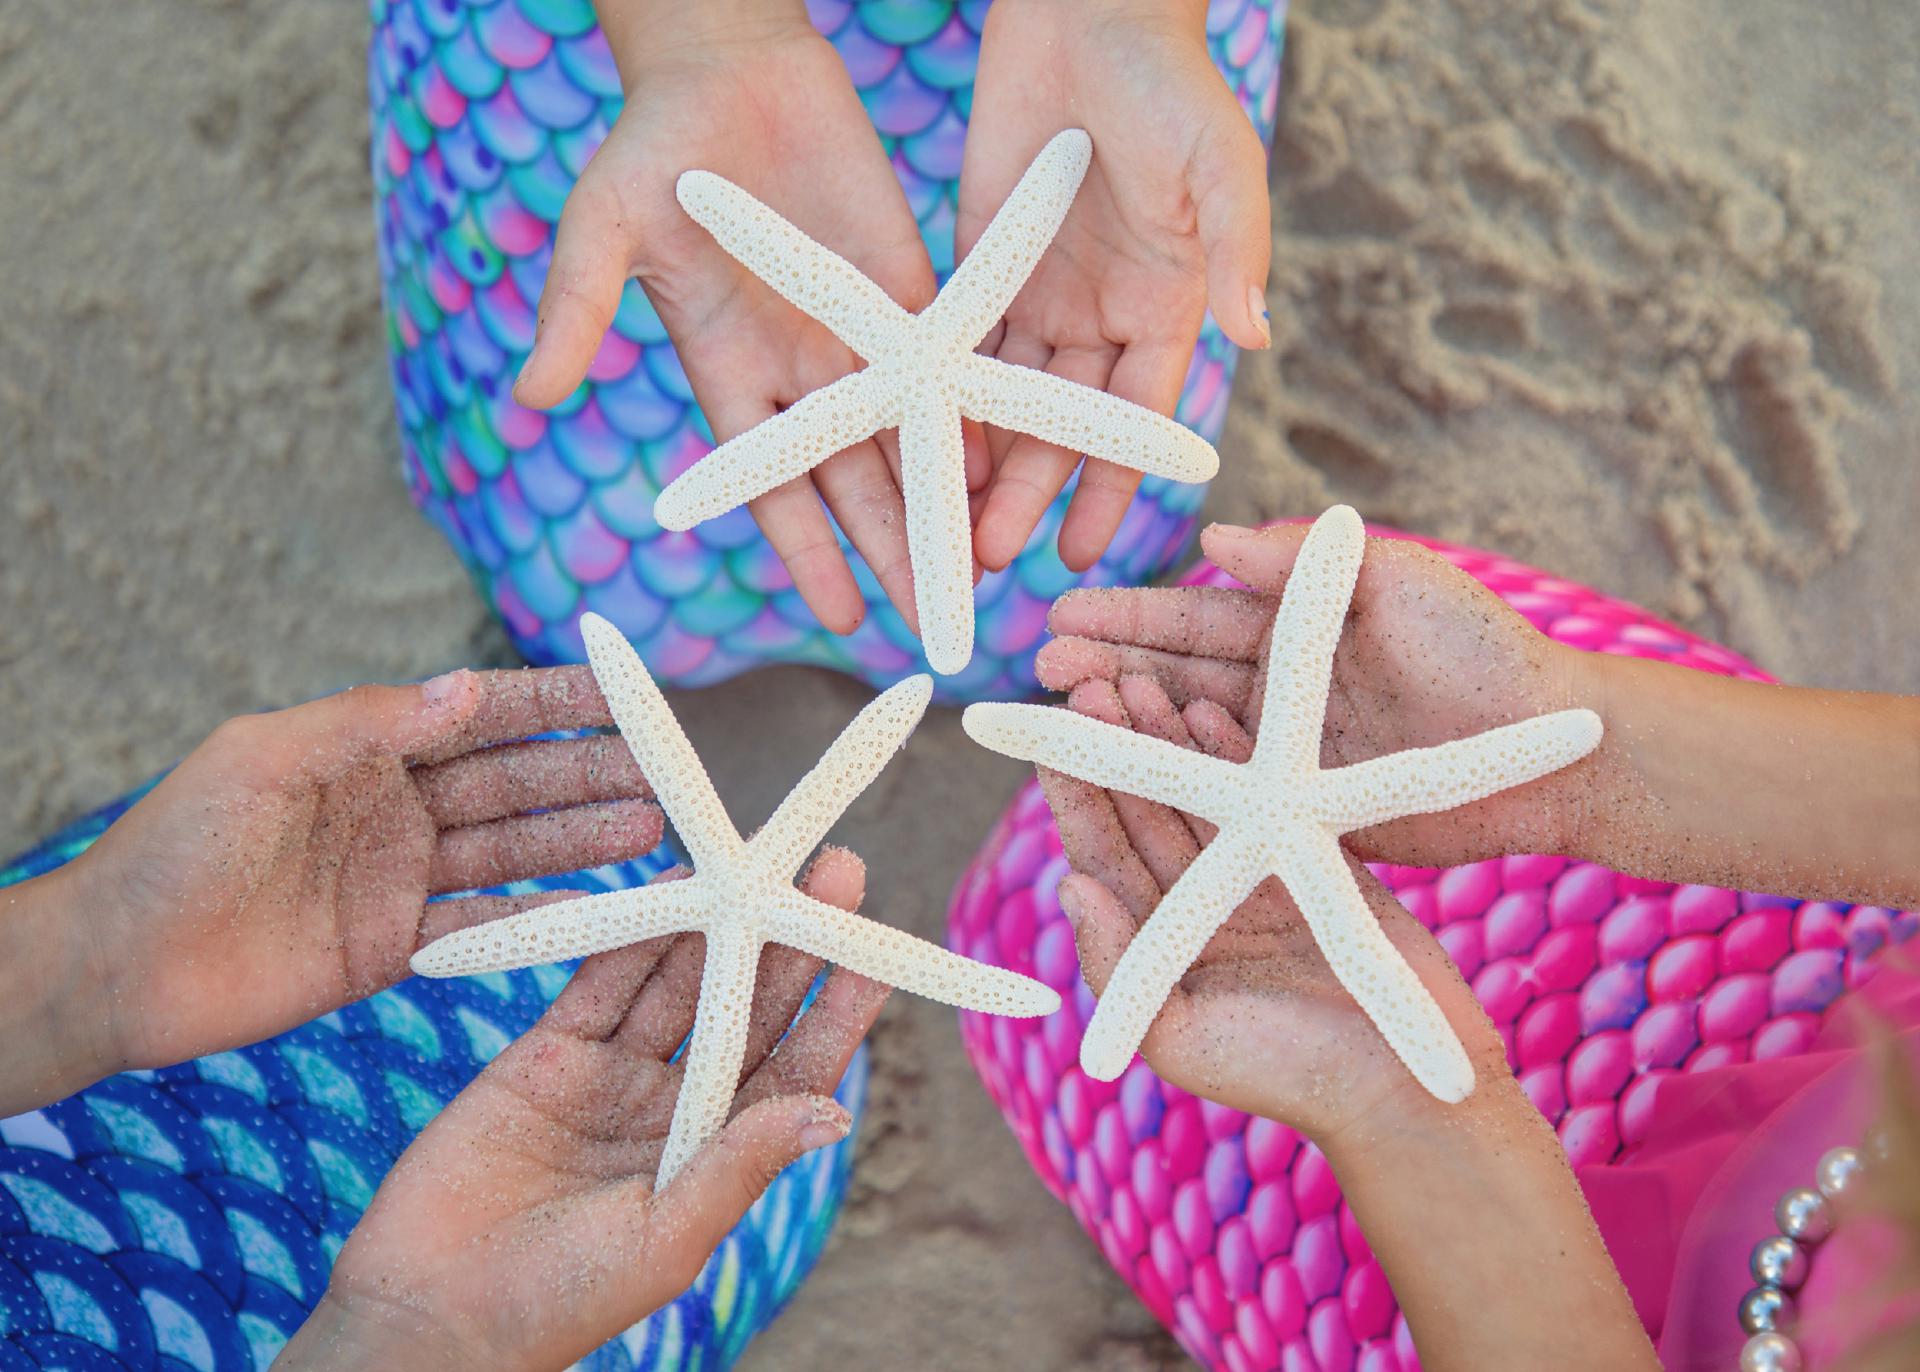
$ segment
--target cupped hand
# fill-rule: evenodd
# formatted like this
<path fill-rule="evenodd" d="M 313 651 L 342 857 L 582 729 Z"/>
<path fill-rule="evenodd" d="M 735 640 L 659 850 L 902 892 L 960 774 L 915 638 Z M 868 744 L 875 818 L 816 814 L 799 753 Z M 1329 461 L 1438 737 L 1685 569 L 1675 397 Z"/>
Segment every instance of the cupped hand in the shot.
<path fill-rule="evenodd" d="M 97 1072 L 158 1066 L 256 1041 L 398 982 L 416 948 L 446 932 L 562 896 L 428 898 L 635 857 L 660 841 L 663 817 L 622 739 L 612 735 L 520 742 L 538 733 L 607 725 L 611 716 L 587 668 L 453 673 L 420 686 L 364 686 L 283 711 L 238 717 L 218 729 L 71 865 L 68 936 L 82 939 L 106 1021 Z"/>
<path fill-rule="evenodd" d="M 1082 127 L 1092 136 L 1094 160 L 1063 227 L 983 351 L 1013 363 L 1035 367 L 1171 415 L 1208 309 L 1230 339 L 1246 349 L 1268 346 L 1263 297 L 1270 255 L 1270 215 L 1261 142 L 1207 53 L 1203 0 L 997 0 L 986 18 L 960 188 L 955 247 L 963 258 L 1041 147 L 1063 128 Z M 986 567 L 998 570 L 1017 555 L 1080 461 L 1078 455 L 1028 436 L 989 432 L 994 474 L 976 521 L 975 554 Z M 1076 572 L 1098 560 L 1119 527 L 1140 477 L 1126 468 L 1088 461 L 1058 537 L 1060 556 Z"/>
<path fill-rule="evenodd" d="M 1429 549 L 1403 540 L 1369 538 L 1334 668 L 1322 746 L 1322 766 L 1347 765 L 1404 749 L 1433 745 L 1560 709 L 1603 704 L 1583 654 L 1544 637 L 1492 592 Z M 1158 682 L 1203 746 L 1214 749 L 1258 728 L 1268 637 L 1278 602 L 1308 527 L 1300 523 L 1257 530 L 1218 525 L 1203 531 L 1202 548 L 1214 563 L 1251 589 L 1188 587 L 1072 591 L 1056 602 L 1049 624 L 1056 637 L 1040 651 L 1035 668 L 1042 684 L 1056 691 L 1137 674 Z M 1590 817 L 1606 814 L 1625 791 L 1618 745 L 1610 741 L 1585 759 L 1534 781 L 1449 811 L 1400 819 L 1349 834 L 1342 841 L 1363 860 L 1444 867 L 1513 852 L 1580 856 Z"/>
<path fill-rule="evenodd" d="M 670 1059 L 691 1030 L 699 989 L 704 940 L 685 934 L 587 958 L 542 1019 L 489 1065 L 418 1137 L 389 1174 L 333 1268 L 328 1295 L 276 1365 L 282 1368 L 384 1366 L 526 1369 L 565 1367 L 685 1290 L 723 1237 L 790 1161 L 847 1135 L 852 1120 L 829 1096 L 888 995 L 887 987 L 837 968 L 797 1024 L 794 1018 L 821 963 L 796 951 L 769 944 L 761 956 L 744 1070 L 731 1121 L 662 1191 L 652 1186 L 679 1090 L 681 1067 Z M 802 883 L 810 894 L 852 911 L 859 905 L 865 873 L 851 852 L 828 849 Z"/>
<path fill-rule="evenodd" d="M 1268 877 L 1234 910 L 1175 988 L 1145 1036 L 1140 1051 L 1156 1073 L 1176 1086 L 1227 1106 L 1288 1124 L 1325 1147 L 1350 1125 L 1388 1107 L 1414 1119 L 1444 1108 L 1417 1083 L 1335 976 L 1283 884 Z M 1042 769 L 1039 776 L 1074 871 L 1059 885 L 1059 902 L 1074 927 L 1083 975 L 1099 996 L 1137 930 L 1214 835 L 1213 826 L 1199 818 Z M 1236 762 L 1251 755 L 1252 737 L 1219 707 L 1201 699 L 1180 710 L 1153 677 L 1123 674 L 1117 682 L 1094 678 L 1073 689 L 1069 704 L 1083 714 Z M 1502 1041 L 1438 943 L 1357 860 L 1348 857 L 1363 896 L 1397 950 L 1428 988 L 1465 1047 L 1481 1083 L 1507 1076 Z"/>
<path fill-rule="evenodd" d="M 542 409 L 560 403 L 587 377 L 629 278 L 638 277 L 674 345 L 717 442 L 733 437 L 862 365 L 848 348 L 730 257 L 677 203 L 675 187 L 681 173 L 702 168 L 734 181 L 872 278 L 903 306 L 918 311 L 932 299 L 936 280 L 915 219 L 844 65 L 798 4 L 762 4 L 746 18 L 735 3 L 700 3 L 649 8 L 645 25 L 609 6 L 604 16 L 628 97 L 623 113 L 567 199 L 540 308 L 536 343 L 514 390 L 521 403 Z M 910 625 L 916 625 L 896 449 L 890 434 L 860 443 L 750 503 L 752 514 L 821 623 L 836 633 L 852 632 L 866 607 L 828 517 L 828 509 Z M 985 450 L 976 442 L 975 481 L 985 480 Z"/>

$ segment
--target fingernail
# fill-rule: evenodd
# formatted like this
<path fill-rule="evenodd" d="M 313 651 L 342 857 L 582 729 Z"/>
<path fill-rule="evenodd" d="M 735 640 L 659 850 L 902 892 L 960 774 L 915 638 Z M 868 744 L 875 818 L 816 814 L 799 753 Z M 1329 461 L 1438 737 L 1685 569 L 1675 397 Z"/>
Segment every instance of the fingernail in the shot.
<path fill-rule="evenodd" d="M 1061 880 L 1056 892 L 1057 900 L 1070 923 L 1077 930 L 1085 914 L 1085 900 L 1071 882 L 1071 878 Z"/>
<path fill-rule="evenodd" d="M 1250 318 L 1263 337 L 1263 347 L 1268 348 L 1272 347 L 1272 336 L 1270 318 L 1263 292 L 1258 286 L 1250 286 L 1248 290 L 1248 306 Z"/>
<path fill-rule="evenodd" d="M 1257 537 L 1257 531 L 1246 527 L 1216 523 L 1209 526 L 1205 532 L 1211 538 L 1223 541 L 1229 544 L 1243 544 Z"/>
<path fill-rule="evenodd" d="M 462 669 L 436 676 L 421 684 L 421 696 L 424 704 L 433 709 L 446 709 L 459 694 L 462 688 L 461 678 L 467 673 Z"/>
<path fill-rule="evenodd" d="M 852 1126 L 852 1117 L 842 1106 L 831 1100 L 823 1100 L 816 1104 L 810 1121 L 801 1128 L 797 1136 L 799 1143 L 808 1151 L 838 1143 L 847 1136 Z"/>

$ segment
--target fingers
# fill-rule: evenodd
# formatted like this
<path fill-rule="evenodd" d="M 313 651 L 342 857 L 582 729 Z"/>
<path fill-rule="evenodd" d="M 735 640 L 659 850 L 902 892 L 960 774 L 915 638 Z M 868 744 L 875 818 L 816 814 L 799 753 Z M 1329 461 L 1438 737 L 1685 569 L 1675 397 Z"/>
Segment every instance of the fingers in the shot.
<path fill-rule="evenodd" d="M 1023 433 L 1014 437 L 990 487 L 987 503 L 975 532 L 974 551 L 983 566 L 993 570 L 1003 569 L 1022 550 L 1031 534 L 1080 461 L 1081 455 Z M 1118 355 L 1111 347 L 1064 347 L 1053 352 L 1044 369 L 1048 374 L 1102 391 L 1106 390 Z"/>
<path fill-rule="evenodd" d="M 1105 551 L 1124 518 L 1141 479 L 1141 472 L 1108 462 L 1089 460 L 1085 465 L 1063 521 L 1059 537 L 1059 552 L 1065 565 L 1076 573 L 1090 567 Z M 1105 387 L 1114 397 L 1143 406 L 1157 414 L 1172 415 L 1192 359 L 1195 334 L 1181 336 L 1179 342 L 1138 340 L 1130 342 L 1114 363 Z"/>
<path fill-rule="evenodd" d="M 1122 678 L 1118 684 L 1120 700 L 1138 732 L 1163 739 L 1188 750 L 1198 750 L 1198 746 L 1187 727 L 1182 714 L 1158 685 L 1149 677 L 1131 676 Z M 1198 853 L 1199 846 L 1211 841 L 1218 827 L 1197 816 L 1179 814 L 1194 843 L 1179 846 L 1167 853 L 1178 862 L 1168 873 L 1155 872 L 1165 885 L 1170 885 Z"/>
<path fill-rule="evenodd" d="M 416 947 L 421 947 L 447 934 L 541 907 L 574 899 L 587 894 L 577 890 L 553 890 L 506 896 L 486 895 L 431 901 L 424 905 L 417 932 Z"/>
<path fill-rule="evenodd" d="M 1230 587 L 1182 586 L 1161 588 L 1077 588 L 1065 593 L 1054 602 L 1047 625 L 1056 636 L 1073 636 L 1205 658 L 1247 663 L 1258 663 L 1276 606 L 1273 598 Z"/>
<path fill-rule="evenodd" d="M 1114 809 L 1130 845 L 1153 878 L 1158 892 L 1165 893 L 1198 853 L 1198 848 L 1182 817 L 1174 810 L 1157 802 L 1117 791 L 1111 792 Z M 1070 694 L 1068 705 L 1077 713 L 1130 730 L 1136 726 L 1112 682 L 1090 682 Z"/>
<path fill-rule="evenodd" d="M 584 960 L 543 1017 L 542 1025 L 577 1038 L 600 1042 L 610 1039 L 624 1022 L 639 991 L 667 955 L 683 943 L 700 944 L 696 935 L 680 935 L 648 940 L 598 954 Z"/>
<path fill-rule="evenodd" d="M 1280 525 L 1261 529 L 1215 524 L 1203 530 L 1201 537 L 1202 548 L 1210 561 L 1253 590 L 1276 595 L 1282 592 L 1310 526 L 1306 524 Z"/>
<path fill-rule="evenodd" d="M 601 735 L 573 739 L 536 741 L 478 750 L 442 763 L 416 768 L 412 775 L 426 809 L 440 829 L 458 828 L 538 810 L 554 810 L 615 799 L 651 798 L 652 791 L 625 741 L 617 736 Z"/>
<path fill-rule="evenodd" d="M 811 476 L 796 478 L 749 502 L 748 509 L 791 576 L 796 590 L 824 627 L 835 634 L 848 634 L 858 627 L 865 614 L 865 602 Z"/>
<path fill-rule="evenodd" d="M 1182 718 L 1199 747 L 1211 755 L 1236 764 L 1247 761 L 1253 754 L 1254 738 L 1225 707 L 1212 700 L 1202 699 L 1189 702 L 1182 712 Z"/>
<path fill-rule="evenodd" d="M 833 456 L 813 471 L 813 482 L 838 523 L 914 633 L 919 632 L 905 522 L 904 500 L 895 466 L 891 464 L 878 441 L 866 441 Z M 969 473 L 974 460 L 969 456 Z"/>
<path fill-rule="evenodd" d="M 771 944 L 764 949 L 758 972 L 742 1072 L 742 1085 L 753 1078 L 788 1031 L 823 961 L 786 946 Z M 813 863 L 800 884 L 805 893 L 850 912 L 857 910 L 864 893 L 865 869 L 859 857 L 845 848 L 827 847 Z M 836 1075 L 819 1089 L 831 1089 L 838 1079 Z M 785 1090 L 811 1089 L 797 1084 Z"/>
<path fill-rule="evenodd" d="M 1096 681 L 1115 682 L 1128 674 L 1152 677 L 1176 704 L 1183 705 L 1195 699 L 1212 699 L 1243 715 L 1253 701 L 1257 670 L 1253 665 L 1197 657 L 1065 636 L 1048 642 L 1035 657 L 1037 679 L 1048 690 L 1070 692 L 1085 683 Z"/>
<path fill-rule="evenodd" d="M 428 887 L 433 894 L 465 890 L 535 877 L 563 873 L 639 856 L 657 846 L 665 827 L 659 806 L 642 800 L 620 800 L 540 814 L 518 816 L 441 832 L 431 866 Z"/>
<path fill-rule="evenodd" d="M 1264 299 L 1271 254 L 1271 210 L 1266 181 L 1266 157 L 1256 133 L 1240 111 L 1228 101 L 1196 146 L 1187 179 L 1195 197 L 1198 229 L 1206 260 L 1209 309 L 1225 334 L 1243 349 L 1263 349 L 1271 346 L 1271 331 Z"/>
<path fill-rule="evenodd" d="M 762 1100 L 778 1096 L 828 1093 L 839 1083 L 852 1056 L 886 1004 L 892 988 L 842 967 L 832 971 L 808 1010 L 742 1087 L 735 1106 L 743 1110 Z"/>
<path fill-rule="evenodd" d="M 473 693 L 475 703 L 450 726 L 437 732 L 431 745 L 419 750 L 413 760 L 421 764 L 443 761 L 473 749 L 525 739 L 537 734 L 612 725 L 612 717 L 590 669 L 585 664 L 552 668 L 476 672 L 456 671 L 426 684 L 427 689 L 440 682 L 448 692 Z"/>
<path fill-rule="evenodd" d="M 1116 810 L 1111 792 L 1046 768 L 1039 768 L 1036 775 L 1056 821 L 1065 852 L 1073 869 L 1093 875 L 1117 893 L 1134 921 L 1145 920 L 1157 903 L 1163 891 L 1134 848 Z"/>
<path fill-rule="evenodd" d="M 208 741 L 235 773 L 281 783 L 291 774 L 326 783 L 377 757 L 406 757 L 434 747 L 438 741 L 467 727 L 481 702 L 474 673 L 455 672 L 418 685 L 363 685 L 284 710 L 236 717 L 223 724 Z"/>
<path fill-rule="evenodd" d="M 852 1116 L 841 1106 L 823 1094 L 768 1099 L 741 1113 L 695 1155 L 655 1199 L 646 1256 L 650 1264 L 691 1277 L 722 1240 L 785 1167 L 809 1151 L 839 1142 L 852 1130 Z"/>
<path fill-rule="evenodd" d="M 618 309 L 622 290 L 630 272 L 629 235 L 619 200 L 590 176 L 583 178 L 567 198 L 557 231 L 552 260 L 538 307 L 535 344 L 512 390 L 521 405 L 544 410 L 565 400 L 583 380 Z"/>
<path fill-rule="evenodd" d="M 1124 905 L 1106 886 L 1091 876 L 1075 871 L 1061 881 L 1056 896 L 1074 931 L 1082 976 L 1096 996 L 1103 994 L 1137 926 Z"/>

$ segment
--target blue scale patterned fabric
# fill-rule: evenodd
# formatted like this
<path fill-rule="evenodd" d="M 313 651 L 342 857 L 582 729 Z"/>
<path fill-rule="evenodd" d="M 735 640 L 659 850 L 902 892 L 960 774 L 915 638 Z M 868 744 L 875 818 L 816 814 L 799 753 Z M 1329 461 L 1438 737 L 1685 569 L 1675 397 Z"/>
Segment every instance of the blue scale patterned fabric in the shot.
<path fill-rule="evenodd" d="M 46 1369 L 227 1372 L 266 1367 L 324 1291 L 331 1264 L 389 1167 L 418 1132 L 497 1052 L 534 1022 L 567 980 L 567 970 L 549 967 L 445 981 L 413 980 L 268 1041 L 162 1070 L 123 1073 L 44 1109 L 0 1121 L 0 1372 Z M 854 1150 L 850 1139 L 789 1166 L 717 1251 L 688 1292 L 585 1360 L 590 1369 L 719 1369 L 730 1365 L 787 1301 L 816 1261 L 844 1196 Z M 1 887 L 55 868 L 85 849 L 148 788 L 143 787 L 75 823 L 0 870 Z M 642 882 L 679 860 L 663 848 L 641 859 L 509 888 L 613 889 Z M 867 1079 L 863 1048 L 836 1096 L 859 1120 Z"/>
<path fill-rule="evenodd" d="M 820 628 L 744 508 L 685 533 L 664 532 L 651 517 L 657 491 L 711 448 L 711 434 L 660 322 L 638 284 L 629 283 L 609 337 L 580 390 L 550 414 L 519 408 L 509 390 L 529 350 L 556 223 L 569 190 L 622 108 L 617 74 L 588 0 L 371 0 L 372 159 L 387 331 L 406 473 L 413 500 L 454 547 L 521 652 L 535 664 L 585 660 L 577 618 L 592 609 L 620 626 L 661 681 L 706 685 L 768 661 L 827 664 L 882 686 L 926 667 L 917 643 L 859 558 L 852 560 L 870 609 L 857 633 L 841 639 Z M 951 270 L 957 184 L 986 0 L 808 0 L 814 25 L 835 44 L 882 137 L 942 279 Z M 1071 584 L 1141 584 L 1169 569 L 1189 538 L 1205 488 L 1147 479 L 1106 557 L 1081 578 L 1067 572 L 1053 548 L 1066 499 L 1057 500 L 1016 562 L 979 585 L 976 653 L 966 672 L 940 681 L 945 700 L 1027 695 L 1048 604 Z M 1212 0 L 1206 24 L 1213 56 L 1264 139 L 1270 140 L 1276 106 L 1285 0 Z M 1209 319 L 1176 414 L 1211 440 L 1220 436 L 1236 353 Z"/>

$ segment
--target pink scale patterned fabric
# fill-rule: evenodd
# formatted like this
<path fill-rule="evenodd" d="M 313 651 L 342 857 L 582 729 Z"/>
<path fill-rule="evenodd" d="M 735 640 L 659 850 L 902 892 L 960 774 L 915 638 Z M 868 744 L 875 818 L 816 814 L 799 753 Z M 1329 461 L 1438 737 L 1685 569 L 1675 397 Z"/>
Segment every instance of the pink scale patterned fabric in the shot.
<path fill-rule="evenodd" d="M 1063 993 L 1063 1009 L 1042 1021 L 960 1016 L 965 1049 L 1043 1181 L 1071 1210 L 1111 1263 L 1197 1360 L 1232 1372 L 1411 1372 L 1419 1366 L 1405 1322 L 1322 1154 L 1287 1127 L 1216 1106 L 1160 1081 L 1139 1059 L 1114 1083 L 1092 1081 L 1077 1066 L 1078 1046 L 1095 1001 L 1080 978 L 1070 927 L 1053 894 L 1068 869 L 1051 815 L 1035 783 L 1018 794 L 959 883 L 950 912 L 949 945 L 961 953 L 1040 978 Z M 1833 1000 L 1869 975 L 1874 953 L 1920 929 L 1918 913 L 1649 881 L 1557 857 L 1521 855 L 1442 870 L 1381 866 L 1374 869 L 1446 947 L 1496 1023 L 1527 1095 L 1553 1123 L 1576 1166 L 1605 1166 L 1648 1134 L 1656 1082 L 1668 1075 L 1806 1052 Z M 1416 538 L 1482 581 L 1551 637 L 1587 650 L 1651 658 L 1759 682 L 1770 678 L 1740 656 L 1596 591 L 1489 553 Z M 1185 583 L 1234 584 L 1205 563 Z"/>

